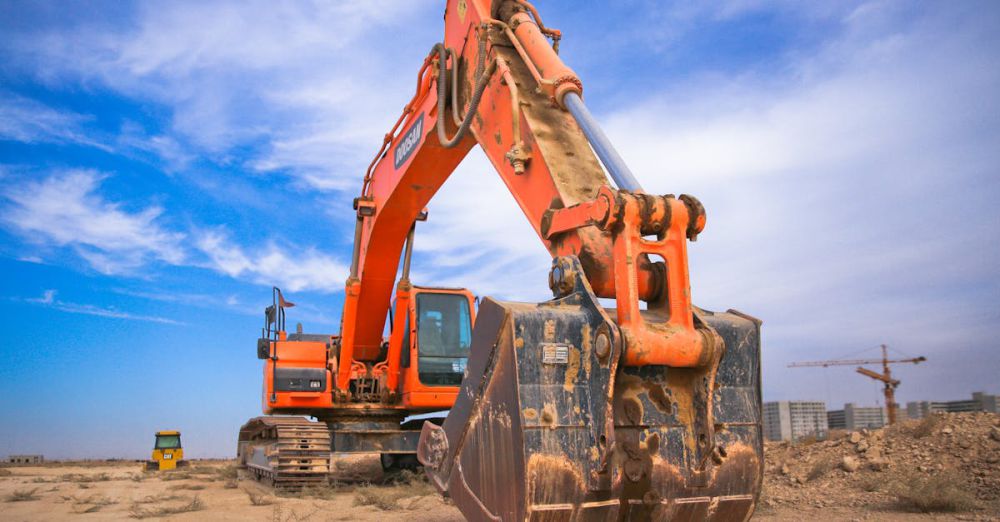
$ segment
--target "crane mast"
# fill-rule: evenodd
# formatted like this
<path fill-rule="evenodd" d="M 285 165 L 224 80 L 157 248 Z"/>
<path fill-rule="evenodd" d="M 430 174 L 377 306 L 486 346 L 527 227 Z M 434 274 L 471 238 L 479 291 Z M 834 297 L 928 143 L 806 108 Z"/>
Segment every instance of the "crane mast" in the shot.
<path fill-rule="evenodd" d="M 882 364 L 882 374 L 863 367 L 856 368 L 856 372 L 883 383 L 883 390 L 885 401 L 888 424 L 894 424 L 897 419 L 898 405 L 895 401 L 895 390 L 902 381 L 892 378 L 890 364 L 909 363 L 917 364 L 926 361 L 926 357 L 920 356 L 912 358 L 896 359 L 888 359 L 887 345 L 881 344 L 882 358 L 878 359 L 834 360 L 798 362 L 789 364 L 788 368 L 813 367 L 848 366 L 871 364 Z"/>

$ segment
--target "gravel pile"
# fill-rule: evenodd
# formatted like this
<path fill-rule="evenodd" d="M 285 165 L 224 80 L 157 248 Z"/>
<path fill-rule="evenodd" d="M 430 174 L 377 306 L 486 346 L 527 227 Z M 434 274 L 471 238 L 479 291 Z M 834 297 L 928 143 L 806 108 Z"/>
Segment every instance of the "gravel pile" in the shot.
<path fill-rule="evenodd" d="M 919 421 L 905 421 L 883 429 L 831 433 L 829 440 L 767 443 L 764 490 L 760 507 L 795 506 L 831 507 L 835 506 L 926 511 L 958 511 L 970 513 L 973 518 L 984 517 L 990 519 L 1000 513 L 1000 415 L 989 413 L 960 413 L 956 414 L 936 414 Z"/>

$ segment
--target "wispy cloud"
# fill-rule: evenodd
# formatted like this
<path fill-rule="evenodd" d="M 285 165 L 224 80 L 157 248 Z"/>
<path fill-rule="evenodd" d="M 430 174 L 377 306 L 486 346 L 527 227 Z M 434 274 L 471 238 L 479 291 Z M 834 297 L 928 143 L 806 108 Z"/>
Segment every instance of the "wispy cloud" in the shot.
<path fill-rule="evenodd" d="M 0 139 L 28 143 L 71 143 L 93 147 L 106 151 L 113 150 L 111 146 L 95 138 L 83 128 L 91 117 L 69 111 L 60 111 L 28 98 L 0 89 Z"/>
<path fill-rule="evenodd" d="M 408 82 L 385 82 L 383 78 L 398 76 L 397 67 L 410 68 L 422 51 L 403 44 L 414 35 L 411 17 L 433 3 L 379 1 L 276 3 L 263 1 L 175 2 L 154 7 L 140 4 L 126 19 L 110 26 L 103 20 L 83 19 L 72 27 L 46 28 L 9 37 L 0 47 L 8 63 L 52 84 L 68 81 L 99 85 L 133 99 L 150 101 L 170 108 L 166 134 L 149 140 L 147 145 L 168 156 L 187 156 L 193 152 L 226 165 L 236 160 L 250 171 L 288 173 L 305 186 L 327 190 L 357 186 L 356 173 L 403 104 L 385 102 L 403 99 L 414 87 Z M 393 46 L 377 45 L 393 33 Z"/>
<path fill-rule="evenodd" d="M 123 209 L 121 205 L 107 201 L 95 191 L 106 175 L 92 170 L 68 170 L 38 181 L 10 187 L 2 193 L 12 203 L 6 206 L 2 219 L 5 224 L 32 242 L 71 247 L 97 270 L 105 274 L 128 273 L 152 260 L 156 260 L 172 264 L 180 264 L 186 259 L 180 243 L 184 234 L 170 231 L 160 224 L 162 207 L 150 206 L 133 212 Z"/>
<path fill-rule="evenodd" d="M 331 292 L 342 288 L 348 270 L 338 260 L 313 248 L 287 245 L 282 248 L 272 241 L 258 247 L 247 247 L 234 243 L 221 228 L 197 233 L 193 249 L 184 242 L 192 233 L 179 231 L 169 226 L 160 206 L 151 206 L 130 211 L 123 204 L 107 200 L 98 190 L 101 183 L 109 175 L 90 170 L 70 170 L 57 173 L 38 181 L 15 184 L 2 194 L 8 201 L 0 221 L 27 241 L 38 245 L 70 248 L 94 269 L 104 274 L 133 276 L 148 273 L 151 265 L 191 266 L 207 268 L 231 277 L 263 285 L 277 284 L 294 291 L 307 289 Z"/>
<path fill-rule="evenodd" d="M 184 323 L 164 317 L 135 314 L 108 307 L 101 307 L 89 304 L 82 304 L 62 301 L 56 298 L 57 290 L 50 289 L 45 291 L 41 297 L 24 299 L 24 301 L 38 305 L 44 306 L 68 313 L 89 315 L 108 318 L 151 322 L 175 325 L 183 325 Z"/>
<path fill-rule="evenodd" d="M 233 277 L 243 278 L 265 285 L 276 285 L 291 291 L 308 289 L 332 292 L 342 289 L 348 272 L 347 267 L 335 259 L 312 249 L 279 248 L 276 244 L 269 244 L 259 251 L 249 251 L 230 242 L 224 230 L 203 231 L 196 241 L 197 248 L 208 257 L 210 268 Z"/>

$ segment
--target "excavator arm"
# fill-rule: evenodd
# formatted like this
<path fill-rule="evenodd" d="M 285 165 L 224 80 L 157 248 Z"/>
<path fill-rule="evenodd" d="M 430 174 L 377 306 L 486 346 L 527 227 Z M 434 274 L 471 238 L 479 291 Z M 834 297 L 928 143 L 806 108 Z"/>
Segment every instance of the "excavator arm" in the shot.
<path fill-rule="evenodd" d="M 752 512 L 762 475 L 759 368 L 759 321 L 737 312 L 713 313 L 692 306 L 686 247 L 705 228 L 705 210 L 695 197 L 645 194 L 583 104 L 581 79 L 558 58 L 559 32 L 545 26 L 533 5 L 521 0 L 448 0 L 443 42 L 432 47 L 417 75 L 417 89 L 369 167 L 354 208 L 358 214 L 336 363 L 334 401 L 350 402 L 352 373 L 360 362 L 388 361 L 386 390 L 396 390 L 405 325 L 395 321 L 387 348 L 382 337 L 395 284 L 397 300 L 406 299 L 413 229 L 430 200 L 472 147 L 480 145 L 554 260 L 548 280 L 555 299 L 537 305 L 484 299 L 477 316 L 468 368 L 456 401 L 443 426 L 425 423 L 417 453 L 436 486 L 451 496 L 470 520 L 677 518 L 743 520 Z M 597 298 L 614 299 L 616 308 L 605 309 Z M 403 275 L 396 279 L 405 247 Z"/>

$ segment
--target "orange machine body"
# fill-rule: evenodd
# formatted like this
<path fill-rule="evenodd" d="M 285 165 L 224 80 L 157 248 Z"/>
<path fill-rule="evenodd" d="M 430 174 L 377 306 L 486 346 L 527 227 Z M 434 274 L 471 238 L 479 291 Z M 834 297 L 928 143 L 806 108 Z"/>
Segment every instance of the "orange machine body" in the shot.
<path fill-rule="evenodd" d="M 378 390 L 379 397 L 374 400 L 340 407 L 363 409 L 375 402 L 380 409 L 396 409 L 411 413 L 440 410 L 450 408 L 458 392 L 458 385 L 468 356 L 467 349 L 471 339 L 471 330 L 475 317 L 475 297 L 466 289 L 418 287 L 406 283 L 397 292 L 393 327 L 382 345 L 383 359 L 375 363 L 352 361 L 350 378 L 353 383 L 371 382 L 370 389 Z M 333 401 L 334 372 L 338 366 L 338 351 L 341 339 L 340 335 L 290 334 L 278 329 L 260 350 L 259 356 L 264 359 L 262 401 L 264 414 L 300 414 L 322 416 L 337 406 Z M 465 348 L 464 353 L 451 357 L 443 357 L 453 370 L 448 382 L 428 382 L 426 365 L 441 357 L 427 356 L 421 349 L 421 338 L 430 335 L 418 333 L 417 326 L 420 322 L 420 304 L 423 296 L 453 296 L 466 313 L 453 326 L 459 337 L 464 338 L 464 343 L 450 343 Z"/>

